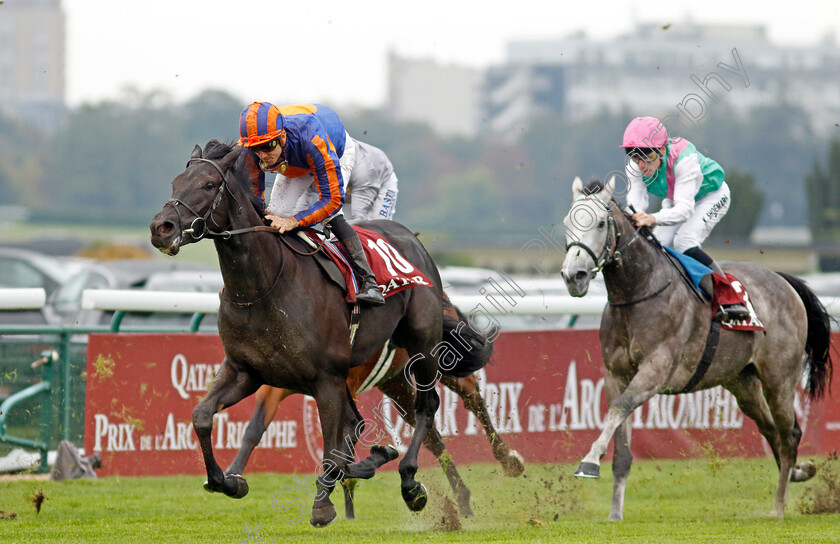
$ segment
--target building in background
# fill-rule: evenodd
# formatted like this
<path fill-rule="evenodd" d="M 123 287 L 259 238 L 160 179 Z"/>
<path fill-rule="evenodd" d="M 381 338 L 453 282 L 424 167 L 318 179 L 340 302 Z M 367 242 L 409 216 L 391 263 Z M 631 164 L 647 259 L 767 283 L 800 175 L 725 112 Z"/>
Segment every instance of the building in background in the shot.
<path fill-rule="evenodd" d="M 65 112 L 65 17 L 60 0 L 5 0 L 0 6 L 0 114 L 6 117 L 25 122 L 42 131 L 51 132 L 57 128 Z"/>
<path fill-rule="evenodd" d="M 579 32 L 562 38 L 512 41 L 507 46 L 506 61 L 483 70 L 441 65 L 429 60 L 406 59 L 390 53 L 388 109 L 396 121 L 424 121 L 441 134 L 471 136 L 493 134 L 514 140 L 534 120 L 550 112 L 568 118 L 583 118 L 602 112 L 654 115 L 669 119 L 668 125 L 689 125 L 699 122 L 717 102 L 726 102 L 734 112 L 746 115 L 755 107 L 788 103 L 802 107 L 810 117 L 815 134 L 826 135 L 840 116 L 840 93 L 836 92 L 840 75 L 840 49 L 833 37 L 827 37 L 822 43 L 807 47 L 780 46 L 770 42 L 762 25 L 700 25 L 687 22 L 671 25 L 639 24 L 630 33 L 598 42 Z"/>
<path fill-rule="evenodd" d="M 601 112 L 655 115 L 670 120 L 669 125 L 690 126 L 699 122 L 718 102 L 726 102 L 734 112 L 745 115 L 755 107 L 788 103 L 802 107 L 810 117 L 815 134 L 825 135 L 834 125 L 826 120 L 840 116 L 840 93 L 836 92 L 840 74 L 840 49 L 831 36 L 816 46 L 794 48 L 770 43 L 763 25 L 699 25 L 688 22 L 674 25 L 639 24 L 631 33 L 605 41 L 593 41 L 581 32 L 555 40 L 523 40 L 508 43 L 506 63 L 488 69 L 482 94 L 485 100 L 484 109 L 492 132 L 511 134 L 548 111 L 570 118 L 584 118 Z"/>
<path fill-rule="evenodd" d="M 402 58 L 392 52 L 388 55 L 388 89 L 386 109 L 394 120 L 402 122 L 414 122 L 426 124 L 439 134 L 446 136 L 460 136 L 471 137 L 475 135 L 481 113 L 479 106 L 481 102 L 480 93 L 482 86 L 483 74 L 479 69 L 439 64 L 431 60 Z"/>

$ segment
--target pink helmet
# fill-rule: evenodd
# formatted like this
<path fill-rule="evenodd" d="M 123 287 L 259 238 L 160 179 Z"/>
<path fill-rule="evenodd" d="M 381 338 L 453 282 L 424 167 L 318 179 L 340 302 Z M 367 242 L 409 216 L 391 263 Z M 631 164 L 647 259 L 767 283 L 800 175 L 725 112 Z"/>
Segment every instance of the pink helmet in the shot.
<path fill-rule="evenodd" d="M 630 122 L 625 130 L 623 138 L 622 148 L 659 148 L 667 144 L 669 136 L 666 128 L 659 120 L 653 117 L 637 117 Z"/>

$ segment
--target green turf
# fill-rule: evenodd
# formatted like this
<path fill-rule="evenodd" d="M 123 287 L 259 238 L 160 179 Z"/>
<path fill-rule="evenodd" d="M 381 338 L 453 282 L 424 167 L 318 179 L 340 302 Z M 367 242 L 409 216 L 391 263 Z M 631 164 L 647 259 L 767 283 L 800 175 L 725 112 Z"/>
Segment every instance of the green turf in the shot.
<path fill-rule="evenodd" d="M 580 480 L 572 477 L 573 465 L 529 465 L 521 478 L 505 478 L 496 465 L 474 465 L 459 468 L 471 491 L 474 517 L 455 519 L 445 513 L 451 492 L 439 470 L 423 469 L 419 475 L 430 491 L 430 501 L 423 513 L 411 514 L 400 500 L 398 474 L 389 471 L 358 485 L 356 502 L 357 520 L 343 520 L 343 502 L 339 493 L 333 494 L 340 518 L 327 528 L 315 529 L 308 525 L 308 512 L 300 523 L 293 523 L 296 507 L 282 512 L 272 507 L 272 498 L 287 485 L 289 489 L 274 501 L 279 508 L 307 495 L 296 489 L 290 475 L 249 474 L 250 494 L 241 501 L 203 492 L 201 476 L 141 478 L 111 477 L 97 480 L 51 481 L 0 481 L 0 511 L 18 514 L 12 519 L 0 517 L 0 543 L 152 543 L 327 542 L 331 543 L 398 542 L 590 542 L 631 543 L 716 542 L 739 543 L 840 542 L 840 514 L 806 514 L 816 492 L 827 489 L 828 482 L 818 476 L 808 484 L 792 484 L 784 521 L 769 516 L 776 485 L 775 465 L 769 460 L 722 459 L 713 457 L 689 461 L 644 461 L 635 463 L 626 495 L 625 522 L 607 522 L 612 484 L 609 465 L 604 464 L 601 480 Z M 37 515 L 31 497 L 40 492 L 47 497 Z M 837 459 L 820 461 L 836 469 Z M 246 529 L 260 525 L 257 537 Z"/>

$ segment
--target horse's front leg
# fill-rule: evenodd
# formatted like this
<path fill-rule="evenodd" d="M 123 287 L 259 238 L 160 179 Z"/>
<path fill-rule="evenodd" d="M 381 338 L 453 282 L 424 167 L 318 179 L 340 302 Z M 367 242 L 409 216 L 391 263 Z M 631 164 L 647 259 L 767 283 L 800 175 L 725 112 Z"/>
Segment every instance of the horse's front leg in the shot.
<path fill-rule="evenodd" d="M 345 380 L 339 377 L 325 376 L 320 382 L 314 396 L 318 409 L 322 432 L 324 459 L 317 468 L 316 491 L 310 522 L 314 527 L 323 527 L 329 525 L 337 516 L 335 508 L 329 496 L 337 483 L 345 479 L 347 463 L 353 460 L 352 454 L 345 451 L 345 438 L 342 434 L 346 428 L 346 418 L 355 417 L 346 412 L 348 404 Z M 354 437 L 347 437 L 351 442 Z"/>
<path fill-rule="evenodd" d="M 613 493 L 609 521 L 621 521 L 623 517 L 623 509 L 626 484 L 631 468 L 633 458 L 630 447 L 632 427 L 630 419 L 626 418 L 618 427 L 614 435 L 614 452 L 612 468 L 613 476 Z M 620 383 L 609 374 L 605 380 L 605 388 L 608 404 L 621 395 Z"/>
<path fill-rule="evenodd" d="M 456 497 L 460 513 L 465 516 L 472 516 L 473 512 L 470 505 L 471 493 L 458 472 L 453 460 L 436 428 L 432 427 L 427 434 L 424 444 L 429 451 L 433 453 L 438 460 Z M 404 421 L 415 428 L 417 423 L 414 412 L 416 401 L 414 388 L 406 382 L 402 375 L 377 387 L 396 404 L 404 415 Z M 446 385 L 448 380 L 457 381 L 455 377 L 444 377 L 440 382 Z"/>
<path fill-rule="evenodd" d="M 233 498 L 243 498 L 248 492 L 248 484 L 240 474 L 225 475 L 214 456 L 211 437 L 213 424 L 213 416 L 219 411 L 235 404 L 244 398 L 254 393 L 260 384 L 257 378 L 245 369 L 235 369 L 229 359 L 225 358 L 207 394 L 193 410 L 193 427 L 198 438 L 207 471 L 207 480 L 204 485 L 205 489 L 210 492 L 221 492 Z"/>
<path fill-rule="evenodd" d="M 606 452 L 609 442 L 620 425 L 631 415 L 633 411 L 661 391 L 669 376 L 672 357 L 664 350 L 658 350 L 647 360 L 641 364 L 638 371 L 629 384 L 625 391 L 610 403 L 603 430 L 573 475 L 580 477 L 600 478 L 600 460 Z"/>

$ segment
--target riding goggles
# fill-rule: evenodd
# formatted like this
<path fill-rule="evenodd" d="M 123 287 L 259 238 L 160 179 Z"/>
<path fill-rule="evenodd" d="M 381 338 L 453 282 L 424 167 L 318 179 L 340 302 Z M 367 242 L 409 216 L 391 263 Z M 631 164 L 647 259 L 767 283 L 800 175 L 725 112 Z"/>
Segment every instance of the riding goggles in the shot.
<path fill-rule="evenodd" d="M 279 145 L 278 139 L 275 138 L 265 143 L 258 145 L 250 147 L 249 149 L 254 152 L 270 152 Z"/>
<path fill-rule="evenodd" d="M 630 159 L 636 161 L 641 160 L 645 162 L 652 162 L 657 159 L 660 155 L 658 150 L 651 148 L 628 148 L 626 152 Z"/>

